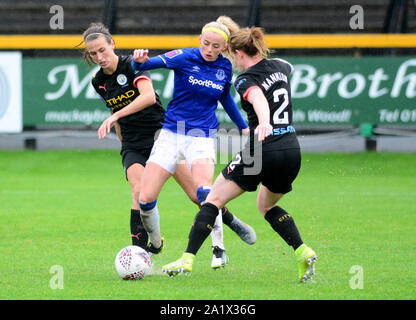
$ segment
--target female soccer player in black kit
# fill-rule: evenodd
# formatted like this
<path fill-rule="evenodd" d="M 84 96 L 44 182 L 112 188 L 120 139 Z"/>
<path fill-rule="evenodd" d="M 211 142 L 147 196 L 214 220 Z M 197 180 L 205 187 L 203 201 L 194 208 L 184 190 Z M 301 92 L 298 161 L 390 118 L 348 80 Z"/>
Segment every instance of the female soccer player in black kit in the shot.
<path fill-rule="evenodd" d="M 148 235 L 143 227 L 140 215 L 139 200 L 141 175 L 154 143 L 155 134 L 162 126 L 164 118 L 164 111 L 158 96 L 154 91 L 149 72 L 134 72 L 131 66 L 132 56 L 119 56 L 114 53 L 115 45 L 111 35 L 106 27 L 100 23 L 92 23 L 83 35 L 86 48 L 83 56 L 87 62 L 97 64 L 101 67 L 92 80 L 92 85 L 110 111 L 111 116 L 104 121 L 98 130 L 98 138 L 103 139 L 114 125 L 121 144 L 121 150 L 122 162 L 126 176 L 132 191 L 132 201 L 130 225 L 132 244 L 148 250 Z M 189 169 L 184 165 L 179 165 L 174 177 L 184 190 L 192 201 L 199 205 L 196 195 L 195 189 Z"/>
<path fill-rule="evenodd" d="M 292 110 L 289 77 L 293 69 L 292 64 L 280 59 L 267 59 L 268 49 L 265 43 L 262 28 L 242 28 L 231 35 L 230 42 L 232 56 L 235 64 L 242 73 L 235 79 L 235 87 L 241 98 L 243 109 L 247 112 L 250 130 L 250 138 L 242 151 L 237 154 L 217 178 L 204 204 L 197 215 L 190 232 L 187 249 L 180 259 L 161 268 L 171 277 L 181 273 L 191 273 L 196 253 L 210 233 L 219 208 L 246 191 L 253 192 L 261 182 L 257 200 L 258 209 L 276 232 L 294 249 L 299 269 L 299 281 L 304 282 L 312 277 L 317 256 L 313 250 L 304 244 L 292 216 L 276 204 L 284 195 L 292 190 L 292 183 L 300 170 L 301 160 L 300 148 L 292 122 Z"/>
<path fill-rule="evenodd" d="M 115 44 L 107 28 L 102 23 L 93 23 L 83 34 L 86 49 L 83 56 L 87 62 L 97 64 L 101 67 L 92 80 L 92 84 L 96 91 L 100 95 L 112 115 L 104 121 L 98 130 L 98 137 L 102 140 L 114 125 L 121 144 L 121 152 L 123 166 L 132 191 L 132 203 L 130 224 L 132 240 L 132 244 L 142 247 L 152 253 L 159 253 L 162 248 L 154 248 L 151 243 L 148 247 L 148 235 L 143 226 L 140 214 L 139 200 L 141 180 L 143 171 L 152 149 L 157 131 L 162 128 L 165 113 L 158 96 L 155 92 L 148 71 L 135 71 L 132 67 L 132 56 L 119 56 L 115 54 Z M 191 172 L 186 163 L 180 163 L 173 176 L 191 200 L 199 206 L 196 192 L 197 188 L 192 178 Z M 229 221 L 228 226 L 244 240 L 246 230 L 232 221 L 242 222 L 227 210 Z"/>

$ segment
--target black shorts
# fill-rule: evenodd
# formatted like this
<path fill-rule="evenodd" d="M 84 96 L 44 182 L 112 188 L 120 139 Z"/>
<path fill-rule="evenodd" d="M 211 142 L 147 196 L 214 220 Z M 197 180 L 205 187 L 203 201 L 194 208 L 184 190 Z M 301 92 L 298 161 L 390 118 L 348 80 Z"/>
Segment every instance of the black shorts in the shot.
<path fill-rule="evenodd" d="M 300 149 L 287 149 L 285 150 L 263 151 L 260 157 L 251 157 L 243 151 L 239 152 L 222 171 L 223 176 L 227 179 L 233 181 L 241 188 L 246 191 L 252 192 L 257 190 L 257 186 L 261 183 L 274 193 L 280 193 L 284 194 L 292 191 L 292 183 L 295 179 L 300 169 L 301 163 L 301 154 Z"/>
<path fill-rule="evenodd" d="M 145 147 L 147 148 L 135 149 L 136 150 L 130 149 L 125 149 L 120 152 L 122 157 L 122 162 L 124 169 L 126 177 L 126 180 L 128 180 L 127 175 L 127 169 L 132 165 L 135 163 L 138 163 L 144 167 L 145 167 L 147 159 L 149 158 L 152 148 L 153 147 Z"/>

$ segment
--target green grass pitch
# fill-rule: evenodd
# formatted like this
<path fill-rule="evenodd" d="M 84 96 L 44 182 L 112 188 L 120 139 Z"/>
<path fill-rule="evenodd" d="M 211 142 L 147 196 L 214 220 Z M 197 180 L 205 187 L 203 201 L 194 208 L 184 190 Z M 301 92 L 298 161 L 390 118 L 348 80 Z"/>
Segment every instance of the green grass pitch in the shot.
<path fill-rule="evenodd" d="M 0 159 L 0 299 L 65 299 L 126 299 L 161 300 L 228 299 L 232 300 L 285 299 L 415 299 L 416 235 L 416 154 L 363 153 L 353 154 L 303 154 L 302 169 L 294 185 L 294 190 L 281 200 L 280 205 L 292 214 L 305 242 L 315 250 L 319 256 L 314 283 L 297 284 L 297 267 L 293 251 L 274 232 L 256 209 L 256 193 L 247 193 L 229 204 L 230 210 L 255 228 L 258 242 L 252 246 L 245 244 L 224 225 L 224 239 L 230 263 L 225 269 L 214 272 L 210 269 L 211 251 L 211 239 L 207 240 L 199 252 L 191 275 L 169 278 L 160 272 L 161 266 L 178 258 L 186 247 L 187 238 L 197 207 L 189 201 L 174 180 L 170 179 L 163 189 L 158 201 L 162 233 L 166 240 L 165 252 L 153 258 L 154 272 L 141 281 L 122 281 L 114 270 L 115 255 L 122 247 L 130 245 L 129 224 L 131 200 L 129 184 L 125 179 L 118 151 L 58 151 L 44 152 L 22 151 L 17 152 L 1 151 Z M 224 164 L 218 164 L 217 175 Z M 58 274 L 62 282 L 56 282 Z"/>

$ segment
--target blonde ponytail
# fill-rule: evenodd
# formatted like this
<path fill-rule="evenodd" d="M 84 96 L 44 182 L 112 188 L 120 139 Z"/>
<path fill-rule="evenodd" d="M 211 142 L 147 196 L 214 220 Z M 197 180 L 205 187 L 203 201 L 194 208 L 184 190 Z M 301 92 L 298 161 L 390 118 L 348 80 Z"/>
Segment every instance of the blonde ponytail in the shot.
<path fill-rule="evenodd" d="M 221 16 L 217 18 L 216 22 L 217 22 L 223 25 L 228 29 L 230 37 L 233 33 L 234 33 L 238 31 L 240 29 L 239 25 L 230 18 L 231 17 L 225 16 Z"/>

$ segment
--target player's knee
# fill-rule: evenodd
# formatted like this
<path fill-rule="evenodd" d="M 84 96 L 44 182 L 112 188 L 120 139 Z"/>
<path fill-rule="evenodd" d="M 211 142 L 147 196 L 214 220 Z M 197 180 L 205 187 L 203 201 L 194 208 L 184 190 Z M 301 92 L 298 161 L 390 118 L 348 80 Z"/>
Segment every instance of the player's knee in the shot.
<path fill-rule="evenodd" d="M 132 187 L 132 197 L 134 201 L 138 203 L 140 199 L 140 185 L 136 185 Z"/>
<path fill-rule="evenodd" d="M 197 190 L 196 194 L 197 200 L 199 204 L 203 204 L 205 201 L 211 189 L 211 187 L 207 186 L 201 186 L 197 188 Z"/>
<path fill-rule="evenodd" d="M 264 217 L 266 213 L 276 205 L 274 204 L 272 205 L 268 203 L 267 204 L 262 201 L 258 199 L 257 202 L 257 207 L 260 213 L 261 213 Z"/>
<path fill-rule="evenodd" d="M 260 212 L 264 216 L 270 210 L 277 205 L 279 201 L 283 196 L 283 194 L 277 193 L 273 193 L 269 191 L 266 192 L 264 188 L 259 191 L 257 199 L 257 207 Z"/>
<path fill-rule="evenodd" d="M 139 204 L 142 203 L 148 203 L 158 200 L 144 191 L 146 190 L 140 190 L 139 199 Z"/>
<path fill-rule="evenodd" d="M 196 220 L 205 222 L 209 222 L 210 225 L 213 226 L 215 222 L 216 217 L 218 216 L 219 210 L 214 204 L 207 202 L 201 207 L 201 209 L 197 215 L 197 219 Z"/>
<path fill-rule="evenodd" d="M 141 215 L 145 215 L 153 213 L 153 209 L 156 207 L 157 201 L 158 200 L 153 200 L 155 201 L 147 202 L 140 201 L 139 200 L 140 210 Z"/>
<path fill-rule="evenodd" d="M 200 203 L 196 195 L 197 194 L 190 196 L 189 195 L 190 200 L 198 206 L 200 206 Z"/>

